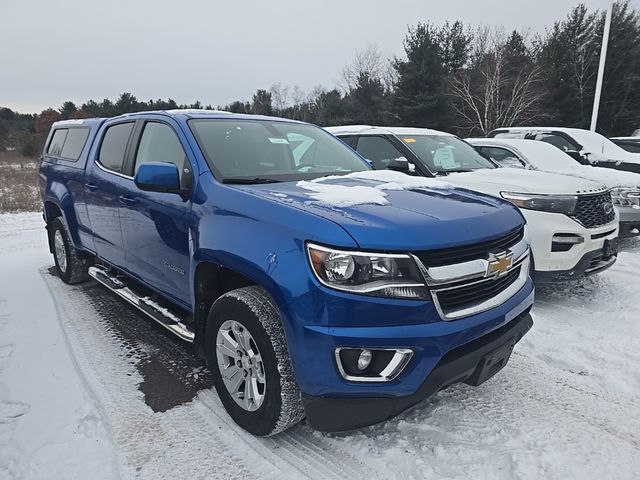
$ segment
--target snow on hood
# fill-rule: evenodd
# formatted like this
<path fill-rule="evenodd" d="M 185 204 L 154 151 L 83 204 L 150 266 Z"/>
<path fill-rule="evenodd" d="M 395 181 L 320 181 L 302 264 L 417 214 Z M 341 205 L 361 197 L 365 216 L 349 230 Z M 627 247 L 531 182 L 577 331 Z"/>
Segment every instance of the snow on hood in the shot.
<path fill-rule="evenodd" d="M 301 181 L 297 183 L 298 187 L 309 191 L 308 196 L 317 202 L 327 205 L 340 207 L 370 204 L 385 205 L 389 203 L 385 190 L 419 190 L 448 189 L 453 187 L 449 183 L 430 178 L 411 176 L 401 173 L 402 172 L 386 171 L 368 171 L 356 172 L 342 176 L 328 176 L 309 181 Z M 372 186 L 360 185 L 342 184 L 343 181 L 356 180 L 372 183 Z"/>
<path fill-rule="evenodd" d="M 545 172 L 506 167 L 494 169 L 483 169 L 470 172 L 449 174 L 447 178 L 451 183 L 460 187 L 476 190 L 487 194 L 498 195 L 503 191 L 538 194 L 571 194 L 602 191 L 607 188 L 600 183 L 581 178 Z"/>

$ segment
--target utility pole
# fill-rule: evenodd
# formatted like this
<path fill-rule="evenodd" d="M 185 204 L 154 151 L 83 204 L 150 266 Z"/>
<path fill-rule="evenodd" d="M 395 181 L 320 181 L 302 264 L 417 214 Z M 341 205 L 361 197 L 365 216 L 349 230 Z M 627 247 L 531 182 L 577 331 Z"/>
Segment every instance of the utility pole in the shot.
<path fill-rule="evenodd" d="M 607 11 L 604 28 L 600 57 L 596 88 L 590 130 L 595 132 L 597 124 L 602 87 L 609 39 L 614 0 L 611 0 L 609 8 Z"/>

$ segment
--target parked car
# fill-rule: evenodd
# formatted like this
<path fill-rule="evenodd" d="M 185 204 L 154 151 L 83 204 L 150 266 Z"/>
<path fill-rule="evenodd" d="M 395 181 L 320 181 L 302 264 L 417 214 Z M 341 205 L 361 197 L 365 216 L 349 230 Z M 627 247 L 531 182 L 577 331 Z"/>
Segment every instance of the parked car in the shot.
<path fill-rule="evenodd" d="M 611 203 L 611 195 L 608 189 L 593 181 L 548 173 L 514 169 L 498 168 L 496 164 L 483 157 L 468 144 L 451 134 L 427 129 L 394 127 L 347 126 L 326 128 L 376 165 L 377 169 L 403 169 L 408 173 L 429 177 L 446 177 L 446 181 L 456 186 L 504 198 L 519 206 L 530 228 L 532 256 L 532 275 L 537 282 L 553 282 L 569 280 L 600 272 L 614 264 L 617 256 L 618 217 Z"/>
<path fill-rule="evenodd" d="M 305 416 L 313 428 L 328 431 L 353 429 L 385 420 L 457 381 L 478 386 L 505 366 L 514 346 L 532 325 L 533 285 L 529 276 L 529 244 L 524 218 L 512 204 L 485 195 L 453 189 L 448 184 L 431 179 L 417 179 L 395 172 L 375 172 L 360 156 L 317 126 L 276 118 L 197 110 L 136 113 L 113 118 L 57 122 L 53 125 L 44 149 L 40 179 L 49 244 L 59 277 L 69 284 L 93 278 L 204 354 L 210 366 L 215 387 L 227 412 L 241 427 L 256 435 L 273 435 L 292 426 Z"/>
<path fill-rule="evenodd" d="M 487 135 L 491 138 L 514 138 L 538 140 L 555 146 L 581 163 L 587 165 L 591 164 L 603 167 L 640 173 L 640 155 L 626 151 L 602 135 L 588 130 L 572 128 L 540 127 L 524 127 L 514 128 L 510 127 L 495 129 Z"/>
<path fill-rule="evenodd" d="M 611 137 L 610 140 L 617 145 L 627 151 L 633 153 L 640 154 L 640 136 L 636 136 L 632 137 Z"/>
<path fill-rule="evenodd" d="M 613 203 L 619 212 L 620 221 L 619 238 L 625 238 L 640 235 L 640 175 L 631 172 L 619 171 L 592 166 L 581 165 L 560 150 L 547 143 L 528 140 L 501 138 L 471 138 L 466 140 L 481 153 L 502 166 L 516 167 L 574 176 L 598 182 L 611 189 Z"/>

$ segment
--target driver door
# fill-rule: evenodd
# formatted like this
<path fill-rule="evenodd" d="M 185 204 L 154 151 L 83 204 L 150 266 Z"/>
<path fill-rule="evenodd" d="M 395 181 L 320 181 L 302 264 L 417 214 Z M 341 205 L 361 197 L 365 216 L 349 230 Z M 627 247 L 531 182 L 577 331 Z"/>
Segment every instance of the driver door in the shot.
<path fill-rule="evenodd" d="M 178 168 L 183 194 L 141 191 L 133 182 L 125 203 L 120 208 L 123 241 L 125 246 L 127 269 L 142 281 L 157 289 L 179 304 L 189 307 L 191 302 L 190 287 L 190 234 L 191 188 L 193 176 L 192 166 L 181 140 L 173 126 L 168 123 L 153 120 L 144 122 L 134 141 L 132 160 L 134 176 L 140 164 L 151 162 L 166 162 L 175 164 Z"/>

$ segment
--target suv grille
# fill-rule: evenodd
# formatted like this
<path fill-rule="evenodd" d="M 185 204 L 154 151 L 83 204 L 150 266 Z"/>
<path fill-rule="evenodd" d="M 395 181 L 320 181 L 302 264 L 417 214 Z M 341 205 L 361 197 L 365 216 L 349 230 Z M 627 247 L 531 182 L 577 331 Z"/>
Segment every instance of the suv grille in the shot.
<path fill-rule="evenodd" d="M 489 253 L 503 251 L 517 243 L 523 238 L 524 231 L 524 227 L 523 227 L 501 238 L 481 243 L 457 247 L 448 248 L 423 252 L 418 252 L 416 255 L 426 267 L 434 267 L 464 262 L 487 257 Z"/>
<path fill-rule="evenodd" d="M 512 269 L 509 273 L 502 277 L 496 279 L 490 278 L 477 283 L 437 292 L 437 299 L 444 314 L 446 315 L 451 312 L 465 309 L 489 300 L 504 290 L 515 282 L 518 278 L 522 267 L 519 266 Z"/>
<path fill-rule="evenodd" d="M 594 195 L 583 195 L 578 197 L 578 200 L 573 218 L 587 228 L 592 228 L 608 224 L 615 219 L 615 211 L 613 207 L 610 191 L 605 193 Z"/>

